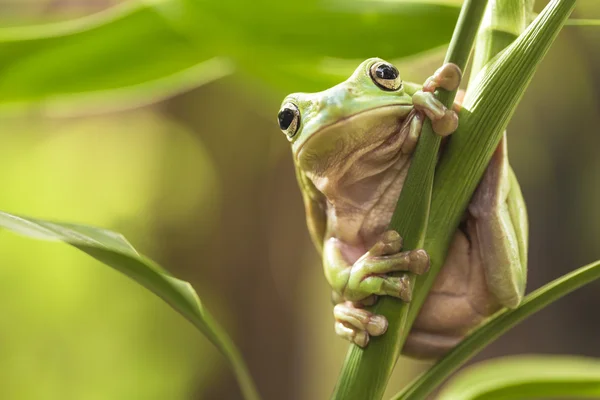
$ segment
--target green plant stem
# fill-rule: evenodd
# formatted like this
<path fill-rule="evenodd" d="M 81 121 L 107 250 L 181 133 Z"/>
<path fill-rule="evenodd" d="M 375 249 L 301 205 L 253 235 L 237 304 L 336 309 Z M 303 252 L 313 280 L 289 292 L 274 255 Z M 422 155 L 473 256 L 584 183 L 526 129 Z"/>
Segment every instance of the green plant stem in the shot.
<path fill-rule="evenodd" d="M 454 233 L 473 193 L 488 163 L 500 140 L 505 129 L 537 66 L 544 56 L 575 5 L 575 0 L 552 0 L 527 29 L 506 50 L 496 57 L 491 65 L 487 66 L 467 92 L 459 128 L 452 138 L 438 166 L 433 190 L 432 211 L 425 246 L 432 260 L 431 271 L 422 278 L 417 280 L 412 305 L 421 305 L 433 283 Z M 415 320 L 419 307 L 412 307 L 409 311 L 409 323 Z M 457 176 L 462 180 L 457 184 Z"/>
<path fill-rule="evenodd" d="M 476 39 L 475 50 L 471 72 L 470 83 L 474 81 L 481 69 L 503 50 L 511 44 L 525 29 L 528 23 L 528 19 L 532 13 L 535 0 L 490 0 L 487 7 Z"/>
<path fill-rule="evenodd" d="M 493 317 L 485 324 L 471 334 L 434 366 L 408 386 L 405 390 L 393 397 L 393 400 L 412 400 L 423 399 L 443 382 L 451 373 L 508 330 L 529 316 L 562 297 L 591 282 L 600 278 L 600 260 L 580 268 L 559 278 L 528 295 L 520 306 L 513 310 L 502 310 Z"/>
<path fill-rule="evenodd" d="M 574 7 L 576 0 L 553 0 L 519 38 L 504 52 L 497 57 L 473 83 L 466 96 L 459 126 L 437 168 L 432 194 L 431 211 L 424 247 L 429 253 L 431 260 L 431 271 L 417 279 L 413 299 L 406 316 L 406 306 L 390 298 L 382 298 L 374 312 L 385 314 L 391 325 L 384 337 L 374 339 L 365 350 L 351 346 L 332 398 L 337 399 L 380 399 L 382 395 L 404 340 L 444 260 L 448 246 L 469 201 L 505 129 L 537 66 L 547 51 Z M 412 248 L 420 243 L 423 232 L 422 223 L 426 220 L 429 196 L 428 187 L 434 168 L 427 162 L 438 153 L 434 138 L 424 132 L 417 148 L 405 187 L 399 201 L 412 206 L 403 209 L 402 221 L 408 221 L 407 228 L 399 230 Z M 408 187 L 409 179 L 414 179 L 421 184 Z"/>
<path fill-rule="evenodd" d="M 373 339 L 367 349 L 351 345 L 338 382 L 331 399 L 381 399 L 408 332 L 406 321 L 408 306 L 388 297 L 381 299 L 374 309 L 375 313 L 385 315 L 389 323 L 388 332 L 382 337 Z M 391 229 L 395 229 L 405 238 L 404 249 L 422 248 L 427 226 L 434 174 L 440 142 L 440 137 L 433 133 L 430 121 L 426 121 L 405 183 L 390 225 Z M 453 62 L 464 70 L 487 2 L 480 0 L 467 0 L 463 5 L 445 62 Z M 452 104 L 457 91 L 450 92 L 439 89 L 438 94 L 440 100 L 449 108 Z"/>
<path fill-rule="evenodd" d="M 475 51 L 469 88 L 473 88 L 472 82 L 476 82 L 480 70 L 509 45 L 523 32 L 527 25 L 527 18 L 532 9 L 534 0 L 490 0 L 487 6 L 476 38 Z M 414 322 L 438 271 L 441 265 L 435 264 L 433 273 L 429 274 L 425 280 L 421 280 L 418 285 L 418 290 L 413 301 L 409 314 L 409 320 L 410 326 Z M 435 225 L 440 219 L 436 218 L 430 227 L 427 243 L 437 241 L 435 234 L 440 229 Z M 460 129 L 453 137 L 459 137 L 464 129 Z M 443 249 L 445 253 L 449 241 Z M 464 211 L 462 211 L 458 214 L 459 218 Z M 440 257 L 446 257 L 444 252 Z M 442 246 L 437 248 L 442 251 Z M 448 242 L 452 236 L 447 238 Z"/>
<path fill-rule="evenodd" d="M 515 41 L 478 75 L 465 100 L 465 113 L 461 113 L 461 125 L 449 145 L 446 152 L 439 165 L 433 190 L 432 211 L 425 247 L 432 258 L 432 269 L 436 272 L 440 267 L 438 260 L 443 260 L 447 247 L 474 190 L 489 161 L 518 102 L 525 90 L 535 70 L 573 9 L 576 0 L 552 0 L 536 19 Z M 422 379 L 411 386 L 410 391 L 403 394 L 402 399 L 421 399 L 423 393 L 433 390 L 430 379 Z M 435 279 L 430 274 L 418 280 L 413 303 L 422 304 Z M 443 374 L 447 374 L 460 366 L 460 360 L 456 358 L 445 361 L 446 357 L 443 362 L 447 365 L 441 371 L 437 365 L 427 372 L 436 375 L 436 382 L 441 381 Z M 409 324 L 417 317 L 418 309 L 412 307 L 409 311 Z M 466 341 L 457 348 L 468 351 L 473 342 Z M 455 177 L 462 177 L 461 185 L 456 185 Z M 536 303 L 541 307 L 548 302 Z"/>

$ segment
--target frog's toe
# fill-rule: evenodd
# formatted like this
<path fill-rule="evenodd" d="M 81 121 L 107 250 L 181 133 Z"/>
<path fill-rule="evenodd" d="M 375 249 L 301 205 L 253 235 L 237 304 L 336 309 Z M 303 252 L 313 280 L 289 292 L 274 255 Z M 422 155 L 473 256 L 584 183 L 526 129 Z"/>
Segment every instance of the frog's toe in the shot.
<path fill-rule="evenodd" d="M 423 90 L 418 90 L 413 96 L 413 104 L 416 110 L 421 112 L 425 114 L 429 119 L 434 120 L 438 120 L 444 118 L 446 114 L 447 109 L 435 96 L 432 92 L 427 92 Z"/>
<path fill-rule="evenodd" d="M 421 275 L 428 271 L 430 265 L 430 261 L 429 256 L 425 250 L 421 249 L 417 249 L 409 252 L 410 263 L 411 267 L 410 271 L 418 275 Z"/>
<path fill-rule="evenodd" d="M 412 290 L 408 278 L 409 277 L 405 274 L 401 276 L 388 277 L 384 278 L 382 284 L 381 289 L 386 295 L 395 297 L 405 302 L 410 302 L 412 299 Z"/>
<path fill-rule="evenodd" d="M 450 63 L 446 63 L 436 71 L 432 76 L 428 78 L 423 86 L 423 91 L 432 93 L 439 87 L 449 91 L 457 89 L 462 79 L 462 71 L 456 64 Z"/>
<path fill-rule="evenodd" d="M 357 329 L 342 322 L 336 321 L 335 324 L 335 331 L 337 335 L 361 347 L 366 347 L 369 341 L 369 334 L 365 331 Z"/>
<path fill-rule="evenodd" d="M 357 307 L 353 302 L 346 302 L 338 304 L 334 307 L 335 327 L 336 334 L 364 348 L 368 343 L 370 336 L 378 336 L 383 334 L 387 329 L 388 323 L 385 317 L 373 314 L 367 310 Z"/>
<path fill-rule="evenodd" d="M 417 250 L 406 251 L 390 254 L 374 255 L 368 254 L 359 259 L 355 264 L 349 280 L 349 286 L 354 286 L 354 284 L 358 284 L 367 277 L 377 275 L 386 274 L 392 272 L 399 272 L 408 271 L 420 275 L 427 271 L 429 267 L 429 257 L 426 251 L 422 249 L 415 249 Z"/>
<path fill-rule="evenodd" d="M 432 125 L 433 131 L 437 134 L 441 136 L 447 136 L 454 132 L 458 127 L 458 116 L 456 112 L 452 110 L 447 109 L 444 114 L 444 116 L 438 119 L 432 119 Z"/>
<path fill-rule="evenodd" d="M 368 252 L 355 262 L 350 272 L 347 284 L 342 292 L 345 300 L 360 301 L 372 295 L 390 295 L 410 302 L 410 288 L 407 275 L 395 276 L 386 275 L 391 273 L 408 271 L 417 274 L 422 274 L 429 269 L 429 257 L 425 251 L 421 249 L 401 252 L 395 254 L 374 256 Z"/>
<path fill-rule="evenodd" d="M 388 230 L 382 234 L 380 238 L 373 247 L 369 250 L 368 254 L 374 257 L 388 255 L 397 253 L 401 250 L 403 245 L 403 241 L 400 235 L 397 231 L 393 230 Z"/>

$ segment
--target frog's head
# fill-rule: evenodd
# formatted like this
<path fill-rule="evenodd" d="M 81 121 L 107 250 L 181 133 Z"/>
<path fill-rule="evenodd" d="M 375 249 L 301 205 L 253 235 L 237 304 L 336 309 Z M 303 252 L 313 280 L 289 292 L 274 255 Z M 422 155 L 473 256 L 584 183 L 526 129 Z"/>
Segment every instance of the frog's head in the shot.
<path fill-rule="evenodd" d="M 397 69 L 391 64 L 377 58 L 372 58 L 363 62 L 347 80 L 327 90 L 316 93 L 297 93 L 286 96 L 278 115 L 279 126 L 291 143 L 294 160 L 302 170 L 321 170 L 354 152 L 370 148 L 385 141 L 392 135 L 398 132 L 402 123 L 412 108 L 412 98 L 405 92 Z"/>

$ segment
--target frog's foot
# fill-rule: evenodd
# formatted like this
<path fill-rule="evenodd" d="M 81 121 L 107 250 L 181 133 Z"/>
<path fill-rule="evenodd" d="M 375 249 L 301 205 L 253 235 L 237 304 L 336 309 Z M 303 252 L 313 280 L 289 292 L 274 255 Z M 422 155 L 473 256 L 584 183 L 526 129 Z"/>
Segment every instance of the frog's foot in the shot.
<path fill-rule="evenodd" d="M 423 91 L 432 93 L 439 87 L 449 91 L 457 90 L 462 78 L 462 71 L 456 64 L 450 63 L 446 63 L 435 71 L 433 75 L 426 80 L 423 86 Z"/>
<path fill-rule="evenodd" d="M 361 347 L 365 347 L 368 343 L 371 336 L 378 336 L 383 334 L 387 330 L 388 324 L 386 318 L 380 315 L 375 315 L 365 309 L 361 308 L 362 304 L 358 303 L 346 302 L 337 304 L 334 308 L 335 326 L 336 334 L 352 342 Z"/>
<path fill-rule="evenodd" d="M 394 272 L 409 271 L 419 275 L 426 272 L 429 266 L 429 257 L 423 249 L 401 252 L 402 240 L 399 234 L 394 231 L 386 231 L 370 250 L 357 260 L 351 268 L 348 281 L 343 293 L 345 299 L 353 301 L 360 301 L 372 295 L 387 295 L 399 298 L 404 301 L 409 302 L 413 296 L 407 275 L 393 276 L 386 275 Z"/>
<path fill-rule="evenodd" d="M 423 112 L 432 122 L 433 131 L 440 136 L 447 136 L 455 131 L 458 126 L 458 116 L 456 112 L 445 107 L 435 96 L 432 92 L 418 91 L 413 96 L 413 104 L 416 110 Z"/>
<path fill-rule="evenodd" d="M 457 89 L 460 83 L 462 75 L 461 71 L 455 64 L 447 63 L 438 69 L 431 77 L 427 79 L 421 91 L 417 91 L 413 97 L 413 102 L 415 109 L 424 113 L 427 117 L 431 119 L 434 132 L 442 136 L 446 136 L 454 132 L 458 126 L 458 116 L 454 110 L 447 109 L 434 95 L 435 90 L 439 87 L 448 90 L 453 90 Z"/>

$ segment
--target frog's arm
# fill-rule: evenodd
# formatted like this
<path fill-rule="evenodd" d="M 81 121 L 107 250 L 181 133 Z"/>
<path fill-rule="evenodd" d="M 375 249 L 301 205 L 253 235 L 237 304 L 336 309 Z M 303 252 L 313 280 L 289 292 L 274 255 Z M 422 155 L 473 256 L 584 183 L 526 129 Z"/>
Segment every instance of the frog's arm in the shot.
<path fill-rule="evenodd" d="M 422 89 L 423 85 L 411 82 L 403 81 L 403 88 L 406 93 L 411 96 L 412 96 L 418 91 Z"/>
<path fill-rule="evenodd" d="M 517 181 L 512 170 L 509 166 L 506 151 L 506 138 L 504 137 L 493 156 L 469 206 L 469 210 L 474 219 L 476 238 L 471 238 L 478 242 L 479 253 L 484 267 L 487 282 L 490 290 L 503 306 L 513 308 L 519 304 L 524 295 L 526 282 L 527 261 L 528 225 L 525 203 Z"/>
<path fill-rule="evenodd" d="M 309 232 L 312 240 L 319 253 L 322 253 L 326 230 L 327 221 L 325 205 L 325 199 L 322 193 L 320 193 L 309 178 L 296 166 L 296 175 L 301 191 L 305 208 L 306 218 Z"/>

